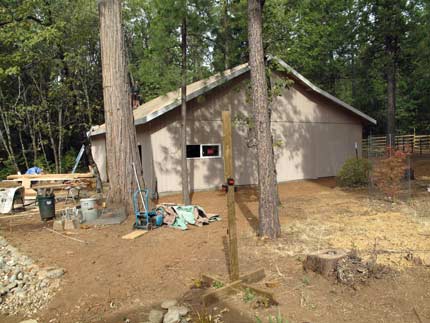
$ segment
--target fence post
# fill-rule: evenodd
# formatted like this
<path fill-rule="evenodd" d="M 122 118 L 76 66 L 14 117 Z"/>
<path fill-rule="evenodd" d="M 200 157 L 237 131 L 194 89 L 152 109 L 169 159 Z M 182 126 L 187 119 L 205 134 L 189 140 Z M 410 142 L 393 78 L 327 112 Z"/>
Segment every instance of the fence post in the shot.
<path fill-rule="evenodd" d="M 422 155 L 422 138 L 420 137 L 419 141 L 419 145 L 420 155 Z"/>

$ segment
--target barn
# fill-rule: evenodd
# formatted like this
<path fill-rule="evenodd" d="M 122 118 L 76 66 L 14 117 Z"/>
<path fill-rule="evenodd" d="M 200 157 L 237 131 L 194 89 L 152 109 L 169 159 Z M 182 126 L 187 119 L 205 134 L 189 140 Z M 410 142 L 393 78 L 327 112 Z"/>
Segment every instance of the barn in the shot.
<path fill-rule="evenodd" d="M 319 88 L 280 59 L 273 57 L 274 61 L 282 68 L 277 72 L 271 74 L 271 84 L 279 84 L 283 80 L 291 80 L 289 87 L 283 87 L 271 101 L 272 116 L 272 129 L 278 182 L 335 176 L 346 159 L 355 156 L 357 147 L 360 155 L 363 127 L 368 124 L 377 124 L 374 119 Z M 230 109 L 233 120 L 233 146 L 235 179 L 238 185 L 251 185 L 257 183 L 257 173 L 256 152 L 252 138 L 252 129 L 249 125 L 252 108 L 249 90 L 250 70 L 248 64 L 243 64 L 187 86 L 187 150 L 190 190 L 195 191 L 212 189 L 220 186 L 223 182 L 222 129 L 221 112 Z M 181 131 L 180 96 L 180 89 L 146 102 L 134 111 L 134 115 L 139 153 L 141 157 L 145 183 L 148 188 L 163 195 L 181 191 L 181 154 L 180 135 Z M 108 177 L 106 168 L 105 125 L 91 127 L 90 134 L 93 157 L 105 182 Z"/>

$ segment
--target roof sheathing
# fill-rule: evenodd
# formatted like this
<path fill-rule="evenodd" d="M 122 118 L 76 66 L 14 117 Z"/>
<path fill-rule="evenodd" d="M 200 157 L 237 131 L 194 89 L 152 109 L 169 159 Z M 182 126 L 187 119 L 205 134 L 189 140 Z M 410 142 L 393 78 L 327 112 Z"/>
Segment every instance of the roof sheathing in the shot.
<path fill-rule="evenodd" d="M 136 126 L 144 124 L 180 106 L 180 89 L 170 92 L 145 103 L 133 111 Z M 198 97 L 227 82 L 236 78 L 250 70 L 247 63 L 214 75 L 204 80 L 195 82 L 187 86 L 187 102 Z M 313 91 L 342 107 L 348 110 L 354 114 L 371 123 L 376 125 L 376 120 L 330 94 L 315 85 L 282 60 L 276 57 L 268 56 L 268 60 L 274 59 L 283 67 L 287 69 L 287 73 L 291 75 Z M 105 124 L 92 127 L 90 131 L 90 136 L 95 136 L 105 133 Z"/>

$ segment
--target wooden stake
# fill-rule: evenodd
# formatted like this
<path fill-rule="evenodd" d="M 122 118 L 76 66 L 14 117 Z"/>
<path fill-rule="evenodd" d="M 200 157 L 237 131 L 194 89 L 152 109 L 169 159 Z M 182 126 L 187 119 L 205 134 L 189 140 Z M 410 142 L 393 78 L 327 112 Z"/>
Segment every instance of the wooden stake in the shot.
<path fill-rule="evenodd" d="M 224 177 L 227 184 L 228 227 L 230 272 L 229 270 L 230 277 L 230 281 L 237 281 L 239 278 L 239 264 L 238 257 L 237 234 L 236 228 L 235 207 L 234 185 L 228 185 L 228 179 L 234 179 L 233 163 L 232 142 L 231 115 L 229 111 L 222 111 L 223 129 L 224 138 L 223 136 L 224 160 Z"/>

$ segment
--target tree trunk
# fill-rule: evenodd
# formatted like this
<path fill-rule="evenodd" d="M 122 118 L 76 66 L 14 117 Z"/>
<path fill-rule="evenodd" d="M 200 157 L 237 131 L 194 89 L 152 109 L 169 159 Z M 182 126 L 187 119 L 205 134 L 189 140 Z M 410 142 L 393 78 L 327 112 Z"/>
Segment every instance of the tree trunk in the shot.
<path fill-rule="evenodd" d="M 62 173 L 62 152 L 63 132 L 63 111 L 61 107 L 60 107 L 58 115 L 58 148 L 58 165 L 59 173 Z"/>
<path fill-rule="evenodd" d="M 226 71 L 229 67 L 229 48 L 230 36 L 228 22 L 229 22 L 228 11 L 228 0 L 224 0 L 223 3 L 223 16 L 222 23 L 223 27 L 224 45 L 223 55 L 224 63 L 224 68 Z"/>
<path fill-rule="evenodd" d="M 36 124 L 34 114 L 30 119 L 30 115 L 28 111 L 26 111 L 26 116 L 27 122 L 29 129 L 29 135 L 30 135 L 33 152 L 33 165 L 36 161 L 38 156 L 38 151 L 36 133 Z"/>
<path fill-rule="evenodd" d="M 51 147 L 54 156 L 55 168 L 56 173 L 59 173 L 59 168 L 57 151 L 56 144 L 54 138 L 52 129 L 51 125 L 50 114 L 48 110 L 46 110 L 47 121 L 49 137 L 50 137 Z"/>
<path fill-rule="evenodd" d="M 395 123 L 396 99 L 396 67 L 394 62 L 388 66 L 387 81 L 387 142 L 391 148 L 395 146 L 396 125 Z"/>
<path fill-rule="evenodd" d="M 25 151 L 25 146 L 23 141 L 22 134 L 21 130 L 18 130 L 19 141 L 21 146 L 21 151 L 24 161 L 26 169 L 26 170 L 30 168 L 29 165 L 27 157 Z"/>
<path fill-rule="evenodd" d="M 251 83 L 254 115 L 257 139 L 257 152 L 258 172 L 259 194 L 259 232 L 260 236 L 275 239 L 280 235 L 280 226 L 277 205 L 277 195 L 275 167 L 272 151 L 273 145 L 273 141 L 271 133 L 270 114 L 268 107 L 268 102 L 267 83 L 265 71 L 264 55 L 262 37 L 262 3 L 258 0 L 248 0 L 248 30 L 249 52 L 250 50 L 249 60 L 251 71 Z"/>
<path fill-rule="evenodd" d="M 182 188 L 183 204 L 188 205 L 190 204 L 190 199 L 188 177 L 188 173 L 186 151 L 187 140 L 186 133 L 186 128 L 187 126 L 186 121 L 187 113 L 186 109 L 187 109 L 186 97 L 187 93 L 186 89 L 187 83 L 187 21 L 185 16 L 182 21 L 181 32 L 182 61 L 181 72 L 182 76 L 181 97 L 181 120 L 182 118 L 181 127 L 181 166 L 182 184 Z"/>
<path fill-rule="evenodd" d="M 46 152 L 43 142 L 42 135 L 40 131 L 39 132 L 39 144 L 41 148 L 44 158 L 45 162 L 47 167 L 49 168 L 49 163 Z"/>
<path fill-rule="evenodd" d="M 100 32 L 103 84 L 104 109 L 106 129 L 106 139 L 107 169 L 109 177 L 109 197 L 108 204 L 114 206 L 125 206 L 127 211 L 132 209 L 132 194 L 136 187 L 133 162 L 136 168 L 138 177 L 142 188 L 144 187 L 143 179 L 141 175 L 141 163 L 138 153 L 136 134 L 127 75 L 127 67 L 123 34 L 122 29 L 121 0 L 99 0 Z"/>

